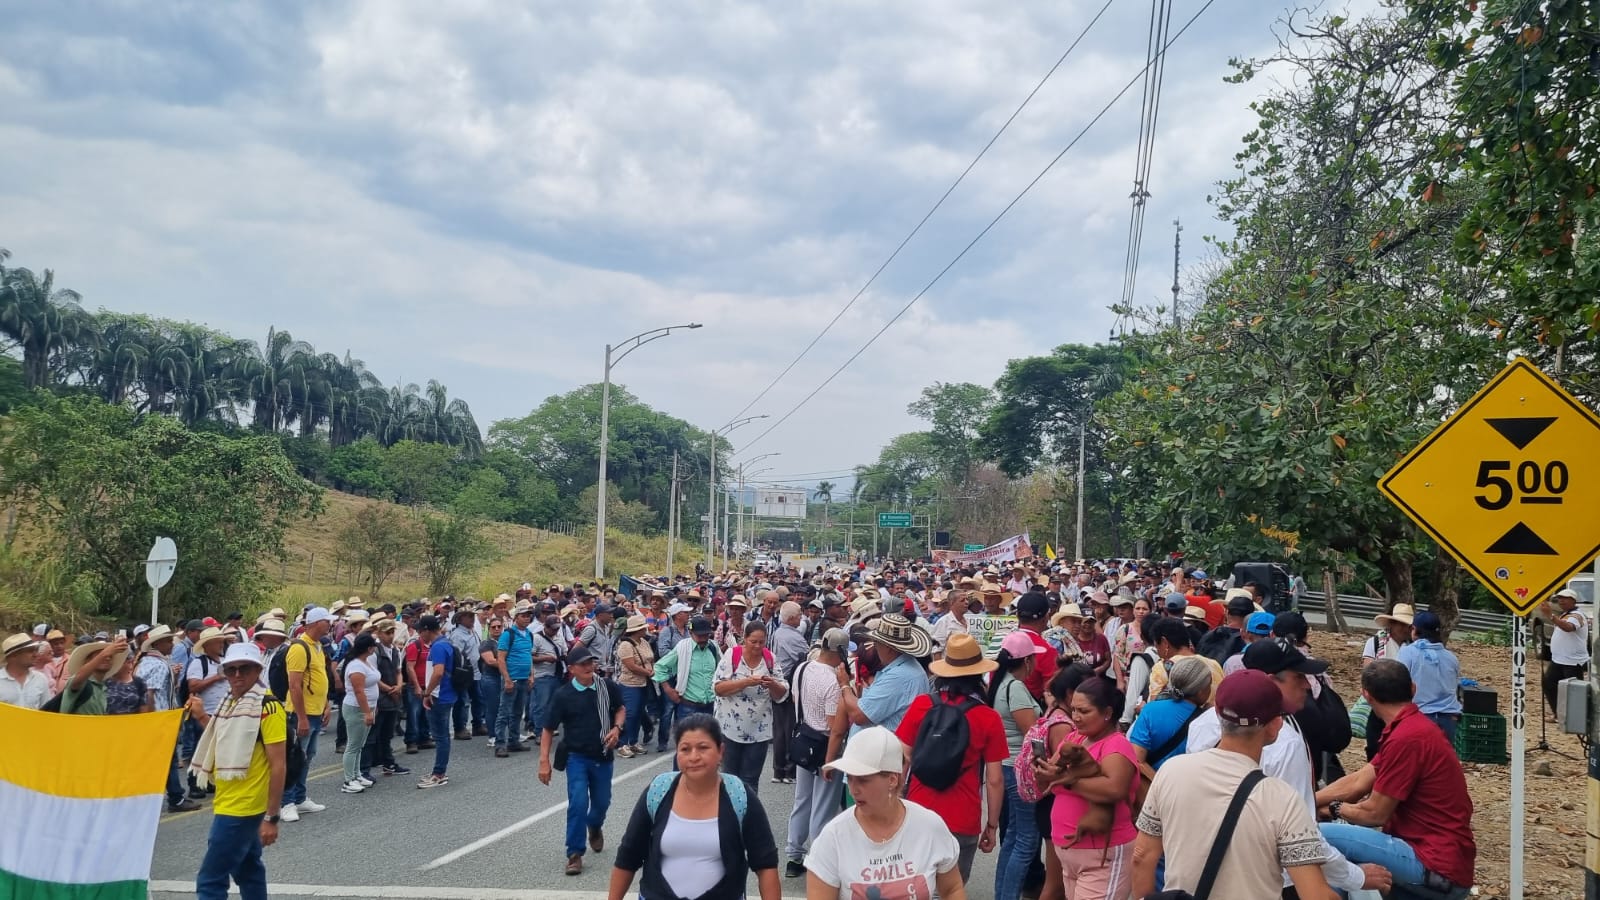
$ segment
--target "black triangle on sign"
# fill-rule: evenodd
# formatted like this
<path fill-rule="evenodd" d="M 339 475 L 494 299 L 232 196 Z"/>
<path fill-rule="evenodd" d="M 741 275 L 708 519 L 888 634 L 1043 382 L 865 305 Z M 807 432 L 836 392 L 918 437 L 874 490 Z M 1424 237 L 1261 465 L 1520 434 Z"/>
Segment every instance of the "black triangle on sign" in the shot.
<path fill-rule="evenodd" d="M 1549 545 L 1535 533 L 1526 524 L 1519 522 L 1485 551 L 1485 553 L 1523 555 L 1559 555 L 1557 551 Z"/>
<path fill-rule="evenodd" d="M 1520 450 L 1524 448 L 1556 421 L 1556 417 L 1516 417 L 1514 418 L 1485 418 L 1487 423 Z"/>

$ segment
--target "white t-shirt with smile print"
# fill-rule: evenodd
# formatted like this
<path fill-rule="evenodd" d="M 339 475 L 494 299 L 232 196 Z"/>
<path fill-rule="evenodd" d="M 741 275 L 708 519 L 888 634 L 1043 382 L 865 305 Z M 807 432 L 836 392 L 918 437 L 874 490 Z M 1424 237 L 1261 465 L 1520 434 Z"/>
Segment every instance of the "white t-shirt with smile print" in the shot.
<path fill-rule="evenodd" d="M 936 814 L 915 803 L 905 800 L 906 816 L 899 831 L 883 844 L 870 841 L 851 810 L 834 817 L 816 838 L 804 861 L 808 870 L 830 885 L 838 885 L 840 900 L 932 900 L 938 875 L 957 867 L 959 846 L 943 820 Z"/>

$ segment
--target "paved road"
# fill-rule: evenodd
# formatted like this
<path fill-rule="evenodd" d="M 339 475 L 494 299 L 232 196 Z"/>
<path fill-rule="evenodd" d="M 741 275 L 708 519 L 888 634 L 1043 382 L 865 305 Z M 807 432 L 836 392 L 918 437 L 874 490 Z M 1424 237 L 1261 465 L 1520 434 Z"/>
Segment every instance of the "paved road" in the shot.
<path fill-rule="evenodd" d="M 547 788 L 537 780 L 537 752 L 496 760 L 483 737 L 454 745 L 448 786 L 425 791 L 414 788 L 417 775 L 385 778 L 365 794 L 350 796 L 337 792 L 339 774 L 330 752 L 320 752 L 314 763 L 309 795 L 329 808 L 282 826 L 279 843 L 265 851 L 272 896 L 453 898 L 457 900 L 544 899 L 538 892 L 560 891 L 567 897 L 604 893 L 610 873 L 611 852 L 635 803 L 652 777 L 671 766 L 666 754 L 616 760 L 614 799 L 606 830 L 607 851 L 588 855 L 585 873 L 576 877 L 564 876 L 565 785 L 559 772 Z M 191 895 L 210 822 L 209 810 L 165 816 L 160 827 L 152 871 L 152 897 Z M 770 761 L 758 793 L 778 834 L 780 855 L 794 788 L 770 783 Z M 980 854 L 973 876 L 980 895 L 990 895 L 994 873 L 993 857 Z M 428 771 L 433 751 L 398 758 L 417 773 Z M 783 879 L 784 894 L 803 895 L 805 879 Z"/>

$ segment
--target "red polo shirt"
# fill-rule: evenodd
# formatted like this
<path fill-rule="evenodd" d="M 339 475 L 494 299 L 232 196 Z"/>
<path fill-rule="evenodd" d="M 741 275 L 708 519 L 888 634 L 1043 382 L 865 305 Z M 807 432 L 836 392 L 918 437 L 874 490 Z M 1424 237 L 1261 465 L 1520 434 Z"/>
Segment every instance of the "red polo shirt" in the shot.
<path fill-rule="evenodd" d="M 1043 647 L 1047 652 L 1035 654 L 1035 664 L 1033 672 L 1023 682 L 1025 687 L 1035 699 L 1044 701 L 1047 686 L 1057 672 L 1057 651 L 1039 633 L 1026 628 L 1019 628 L 1022 632 L 1028 635 L 1036 647 Z"/>
<path fill-rule="evenodd" d="M 1445 734 L 1412 704 L 1407 704 L 1398 716 L 1384 728 L 1380 751 L 1372 761 L 1376 775 L 1373 791 L 1398 800 L 1398 805 L 1382 831 L 1406 842 L 1425 867 L 1461 886 L 1473 885 L 1476 847 L 1471 826 L 1473 807 L 1459 760 Z"/>

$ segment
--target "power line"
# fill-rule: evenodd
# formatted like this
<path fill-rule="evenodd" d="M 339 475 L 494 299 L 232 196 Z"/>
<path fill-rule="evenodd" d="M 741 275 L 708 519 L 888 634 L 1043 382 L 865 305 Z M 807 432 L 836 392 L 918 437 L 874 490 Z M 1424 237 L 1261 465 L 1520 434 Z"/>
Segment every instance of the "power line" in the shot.
<path fill-rule="evenodd" d="M 1150 68 L 1153 63 L 1147 62 L 1095 115 L 1061 151 L 998 213 L 990 221 L 974 238 L 865 343 L 820 384 L 752 440 L 743 445 L 742 449 L 747 450 L 758 443 L 802 408 L 868 349 L 930 290 L 1019 203 L 1022 199 L 1095 126 Z M 1207 1 L 1160 50 L 1156 59 L 1163 57 L 1172 44 L 1186 32 L 1192 24 L 1214 4 L 1215 0 Z"/>
<path fill-rule="evenodd" d="M 755 397 L 728 420 L 739 419 L 769 393 L 820 341 L 866 292 L 937 211 L 1004 133 L 1028 104 L 1071 54 L 1115 1 L 1106 2 L 979 152 L 906 236 L 853 296 L 783 370 Z"/>
<path fill-rule="evenodd" d="M 1165 55 L 1156 51 L 1165 46 L 1170 27 L 1173 6 L 1171 0 L 1152 0 L 1151 17 L 1147 47 L 1147 62 L 1141 106 L 1139 140 L 1136 158 L 1125 261 L 1123 290 L 1119 307 L 1125 311 L 1131 309 L 1136 292 L 1137 272 L 1141 255 L 1145 216 L 1151 194 L 1149 190 L 1154 148 L 1164 79 Z M 1126 313 L 1119 313 L 1119 323 Z"/>

